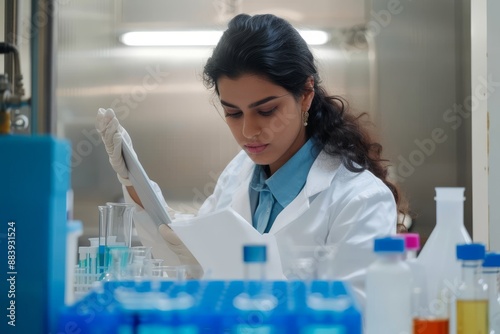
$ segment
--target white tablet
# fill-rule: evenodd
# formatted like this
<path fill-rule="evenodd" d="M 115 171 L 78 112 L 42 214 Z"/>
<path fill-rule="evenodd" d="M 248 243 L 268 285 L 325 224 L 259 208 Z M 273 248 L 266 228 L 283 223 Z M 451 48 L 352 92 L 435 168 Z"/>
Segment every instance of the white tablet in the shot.
<path fill-rule="evenodd" d="M 171 224 L 172 220 L 162 202 L 162 199 L 159 198 L 154 190 L 144 169 L 128 144 L 122 141 L 122 151 L 125 162 L 129 171 L 129 178 L 141 201 L 144 208 L 156 225 L 160 226 L 162 224 Z"/>

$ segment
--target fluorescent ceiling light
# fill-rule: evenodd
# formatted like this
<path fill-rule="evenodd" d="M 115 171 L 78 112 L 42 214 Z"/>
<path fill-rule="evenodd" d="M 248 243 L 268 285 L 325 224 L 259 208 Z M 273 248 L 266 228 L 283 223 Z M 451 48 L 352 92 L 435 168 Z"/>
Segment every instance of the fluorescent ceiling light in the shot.
<path fill-rule="evenodd" d="M 123 34 L 120 39 L 123 44 L 130 46 L 212 46 L 217 44 L 223 33 L 223 31 L 136 31 L 132 32 L 128 32 Z M 306 42 L 310 45 L 321 45 L 328 42 L 329 36 L 326 32 L 317 30 L 303 30 L 299 32 Z"/>
<path fill-rule="evenodd" d="M 203 46 L 216 45 L 222 35 L 222 31 L 137 31 L 135 32 L 129 32 L 122 35 L 121 40 L 125 45 L 134 46 Z"/>
<path fill-rule="evenodd" d="M 327 43 L 329 39 L 329 35 L 325 31 L 317 30 L 299 30 L 299 32 L 303 39 L 310 45 L 323 45 Z"/>

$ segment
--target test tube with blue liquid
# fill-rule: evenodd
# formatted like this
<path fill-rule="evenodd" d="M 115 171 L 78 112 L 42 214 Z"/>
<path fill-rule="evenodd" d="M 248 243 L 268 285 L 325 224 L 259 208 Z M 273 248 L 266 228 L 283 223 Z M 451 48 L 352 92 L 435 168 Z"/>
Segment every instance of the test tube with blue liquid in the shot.
<path fill-rule="evenodd" d="M 99 246 L 98 253 L 98 264 L 101 272 L 105 271 L 108 264 L 105 254 L 106 252 L 106 229 L 110 208 L 108 205 L 98 206 L 99 216 L 99 243 L 98 248 Z"/>
<path fill-rule="evenodd" d="M 80 246 L 78 251 L 79 253 L 78 268 L 80 269 L 76 272 L 80 275 L 77 275 L 77 285 L 81 286 L 81 285 L 89 283 L 88 282 L 88 274 L 90 274 L 90 267 L 88 266 L 89 258 L 89 247 L 84 246 Z"/>
<path fill-rule="evenodd" d="M 277 331 L 271 323 L 269 323 L 270 315 L 274 309 L 278 306 L 278 299 L 272 294 L 270 282 L 266 282 L 266 273 L 267 249 L 265 245 L 245 245 L 243 249 L 244 273 L 243 292 L 237 295 L 233 300 L 233 304 L 239 313 L 238 318 L 242 320 L 234 324 L 233 333 L 277 333 Z M 261 323 L 257 324 L 252 321 L 251 316 L 259 313 Z"/>

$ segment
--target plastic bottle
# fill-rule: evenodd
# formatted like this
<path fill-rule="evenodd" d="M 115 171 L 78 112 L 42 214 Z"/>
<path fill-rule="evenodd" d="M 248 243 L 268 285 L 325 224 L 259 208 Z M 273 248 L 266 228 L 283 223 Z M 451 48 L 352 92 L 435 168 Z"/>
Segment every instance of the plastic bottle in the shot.
<path fill-rule="evenodd" d="M 485 245 L 477 243 L 457 245 L 456 250 L 457 259 L 461 261 L 461 284 L 459 289 L 456 304 L 456 311 L 457 309 L 456 324 L 457 334 L 488 334 L 488 329 L 489 325 L 488 318 L 488 290 L 487 285 L 480 279 L 480 271 L 482 262 L 485 256 Z"/>
<path fill-rule="evenodd" d="M 437 187 L 435 199 L 436 203 L 436 225 L 418 256 L 418 261 L 424 268 L 427 281 L 427 306 L 430 316 L 437 319 L 449 317 L 450 333 L 456 334 L 455 294 L 460 284 L 461 267 L 456 258 L 456 245 L 471 243 L 471 238 L 464 225 L 464 187 Z"/>
<path fill-rule="evenodd" d="M 379 258 L 367 269 L 366 280 L 366 292 L 367 296 L 366 311 L 366 334 L 392 334 L 411 333 L 411 293 L 412 281 L 410 268 L 407 263 L 403 260 L 404 250 L 404 240 L 400 237 L 387 237 L 383 238 L 375 239 L 374 251 Z"/>
<path fill-rule="evenodd" d="M 500 270 L 500 253 L 487 253 L 485 257 L 484 261 L 482 265 L 483 269 L 483 281 L 487 284 L 488 288 L 489 300 L 489 334 L 500 334 L 500 294 L 499 290 Z"/>

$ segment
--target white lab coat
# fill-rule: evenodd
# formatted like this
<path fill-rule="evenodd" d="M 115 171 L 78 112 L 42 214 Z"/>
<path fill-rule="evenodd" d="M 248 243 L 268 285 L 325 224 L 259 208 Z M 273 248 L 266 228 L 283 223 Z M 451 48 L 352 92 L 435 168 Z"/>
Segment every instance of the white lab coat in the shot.
<path fill-rule="evenodd" d="M 386 185 L 369 171 L 354 173 L 346 169 L 341 163 L 339 158 L 333 157 L 322 150 L 315 160 L 308 175 L 305 185 L 298 195 L 277 217 L 269 232 L 275 236 L 280 254 L 284 273 L 287 278 L 309 278 L 303 263 L 316 265 L 318 279 L 341 279 L 349 282 L 353 288 L 362 307 L 365 299 L 364 284 L 366 269 L 374 261 L 373 248 L 373 238 L 396 234 L 397 211 L 394 197 Z M 228 165 L 219 178 L 213 194 L 206 199 L 197 215 L 201 215 L 225 208 L 230 206 L 251 224 L 252 218 L 249 194 L 249 186 L 255 165 L 245 152 L 241 151 Z M 138 212 L 134 218 L 139 237 L 148 233 L 140 227 L 148 217 L 144 212 Z M 131 200 L 126 191 L 125 198 Z M 153 237 L 160 241 L 157 233 Z"/>

